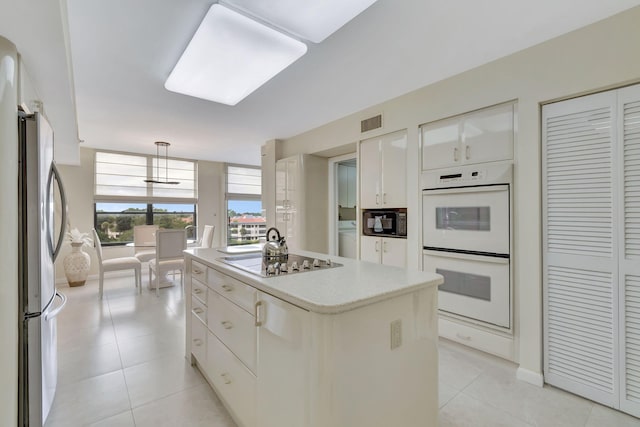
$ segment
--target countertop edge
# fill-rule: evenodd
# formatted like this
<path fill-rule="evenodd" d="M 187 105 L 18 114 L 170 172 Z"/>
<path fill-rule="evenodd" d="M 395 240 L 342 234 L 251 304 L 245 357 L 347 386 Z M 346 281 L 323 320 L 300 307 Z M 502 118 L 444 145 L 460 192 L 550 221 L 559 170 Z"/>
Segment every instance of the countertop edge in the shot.
<path fill-rule="evenodd" d="M 250 273 L 238 269 L 215 260 L 196 255 L 193 249 L 188 249 L 184 251 L 185 257 L 203 263 L 209 267 L 228 275 L 249 285 L 261 291 L 297 306 L 305 310 L 321 314 L 337 314 L 349 311 L 394 297 L 415 292 L 419 290 L 431 287 L 435 287 L 444 282 L 442 276 L 432 273 L 425 273 L 423 274 L 433 276 L 433 279 L 418 283 L 412 284 L 396 289 L 370 296 L 342 303 L 328 305 L 322 304 L 305 299 L 265 284 L 263 279 Z M 216 251 L 219 256 L 224 256 L 224 254 Z M 326 254 L 318 254 L 321 255 L 326 258 Z M 277 278 L 270 278 L 266 280 L 272 280 Z"/>

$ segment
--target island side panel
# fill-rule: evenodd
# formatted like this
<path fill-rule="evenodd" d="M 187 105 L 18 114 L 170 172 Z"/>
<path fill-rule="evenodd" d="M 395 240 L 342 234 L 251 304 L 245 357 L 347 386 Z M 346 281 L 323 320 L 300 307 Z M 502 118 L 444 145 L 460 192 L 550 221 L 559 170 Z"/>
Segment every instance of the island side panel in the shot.
<path fill-rule="evenodd" d="M 311 426 L 318 427 L 330 425 L 337 427 L 357 426 L 383 427 L 394 425 L 406 427 L 437 427 L 438 406 L 437 294 L 435 286 L 425 289 L 335 315 L 323 315 L 312 313 L 313 347 L 312 362 L 315 367 L 309 390 L 312 404 L 311 413 Z"/>

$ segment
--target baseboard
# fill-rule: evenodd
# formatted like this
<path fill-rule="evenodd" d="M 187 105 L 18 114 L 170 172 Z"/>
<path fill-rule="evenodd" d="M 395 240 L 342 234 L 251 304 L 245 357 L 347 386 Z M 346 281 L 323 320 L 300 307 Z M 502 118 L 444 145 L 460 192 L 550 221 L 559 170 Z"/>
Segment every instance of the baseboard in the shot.
<path fill-rule="evenodd" d="M 516 377 L 517 379 L 539 387 L 543 387 L 544 383 L 544 378 L 542 373 L 538 373 L 525 368 L 519 367 L 516 373 Z"/>

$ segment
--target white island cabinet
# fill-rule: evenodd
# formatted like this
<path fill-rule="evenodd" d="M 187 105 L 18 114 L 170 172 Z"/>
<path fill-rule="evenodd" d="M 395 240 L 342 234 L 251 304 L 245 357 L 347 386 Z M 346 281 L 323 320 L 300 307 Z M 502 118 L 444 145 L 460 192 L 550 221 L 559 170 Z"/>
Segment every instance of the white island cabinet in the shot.
<path fill-rule="evenodd" d="M 224 254 L 214 249 L 190 249 L 185 252 L 187 266 L 186 301 L 188 310 L 186 356 L 199 368 L 238 424 L 245 427 L 277 427 L 437 426 L 438 404 L 437 327 L 437 285 L 443 282 L 440 275 L 374 264 L 332 256 L 331 260 L 344 265 L 331 269 L 265 278 L 239 270 L 220 261 Z M 327 255 L 302 252 L 300 254 L 325 260 Z"/>

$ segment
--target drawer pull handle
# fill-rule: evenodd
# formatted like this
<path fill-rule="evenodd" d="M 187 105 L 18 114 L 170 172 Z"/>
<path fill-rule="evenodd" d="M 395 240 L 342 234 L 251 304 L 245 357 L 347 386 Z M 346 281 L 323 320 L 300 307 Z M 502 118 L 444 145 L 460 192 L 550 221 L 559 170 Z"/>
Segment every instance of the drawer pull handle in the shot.
<path fill-rule="evenodd" d="M 254 308 L 255 322 L 255 326 L 258 327 L 262 326 L 263 322 L 260 320 L 260 316 L 261 312 L 260 308 L 262 305 L 262 301 L 257 301 L 255 304 Z"/>
<path fill-rule="evenodd" d="M 220 322 L 223 327 L 228 330 L 233 328 L 233 323 L 229 321 L 222 321 Z"/>
<path fill-rule="evenodd" d="M 202 289 L 198 288 L 194 288 L 193 291 L 194 294 L 200 294 L 202 293 Z"/>
<path fill-rule="evenodd" d="M 199 339 L 194 339 L 193 342 L 195 346 L 202 346 L 203 344 L 203 340 L 198 338 Z"/>
<path fill-rule="evenodd" d="M 198 307 L 194 308 L 193 311 L 194 313 L 199 315 L 200 314 L 204 313 L 204 310 L 202 308 Z"/>
<path fill-rule="evenodd" d="M 465 341 L 471 341 L 471 336 L 464 335 L 460 333 L 456 333 L 456 337 Z"/>
<path fill-rule="evenodd" d="M 234 287 L 230 285 L 225 284 L 221 286 L 224 291 L 226 292 L 230 292 L 234 290 Z"/>
<path fill-rule="evenodd" d="M 197 275 L 199 275 L 203 274 L 203 271 L 199 269 L 193 269 L 193 273 Z"/>
<path fill-rule="evenodd" d="M 232 381 L 231 380 L 229 377 L 228 373 L 223 373 L 220 375 L 223 379 L 225 384 L 231 384 Z"/>

